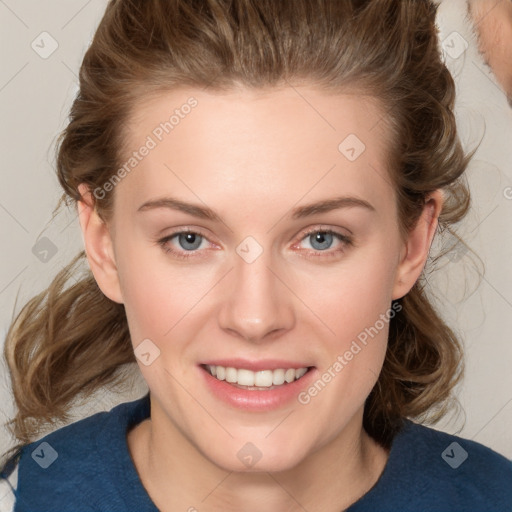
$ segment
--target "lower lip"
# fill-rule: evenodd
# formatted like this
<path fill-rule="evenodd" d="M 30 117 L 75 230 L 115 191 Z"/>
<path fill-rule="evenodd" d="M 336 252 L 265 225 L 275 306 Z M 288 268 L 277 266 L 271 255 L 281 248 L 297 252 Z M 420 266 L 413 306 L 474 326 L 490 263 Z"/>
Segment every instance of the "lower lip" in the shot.
<path fill-rule="evenodd" d="M 312 368 L 299 379 L 291 383 L 286 384 L 267 390 L 247 390 L 233 386 L 225 381 L 220 381 L 199 365 L 198 369 L 203 374 L 206 384 L 215 396 L 224 402 L 232 406 L 243 410 L 258 411 L 265 411 L 274 410 L 282 407 L 298 397 L 299 393 L 308 387 L 317 369 Z"/>

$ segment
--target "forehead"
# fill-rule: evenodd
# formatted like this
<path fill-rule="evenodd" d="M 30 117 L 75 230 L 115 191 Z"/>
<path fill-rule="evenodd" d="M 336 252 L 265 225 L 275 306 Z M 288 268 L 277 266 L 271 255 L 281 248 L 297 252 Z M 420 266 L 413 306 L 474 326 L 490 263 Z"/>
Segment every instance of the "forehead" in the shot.
<path fill-rule="evenodd" d="M 161 93 L 136 104 L 128 121 L 122 158 L 124 164 L 145 146 L 150 148 L 143 157 L 138 154 L 136 166 L 115 190 L 135 201 L 180 189 L 191 198 L 190 191 L 212 197 L 216 194 L 243 193 L 248 200 L 252 197 L 275 199 L 284 192 L 297 200 L 307 192 L 312 200 L 316 194 L 324 195 L 335 187 L 340 193 L 346 189 L 353 193 L 364 194 L 378 202 L 385 188 L 388 196 L 393 193 L 387 167 L 387 157 L 391 138 L 384 109 L 374 98 L 354 93 L 335 94 L 308 87 L 284 87 L 257 91 L 242 89 L 222 93 L 197 89 L 182 89 Z"/>

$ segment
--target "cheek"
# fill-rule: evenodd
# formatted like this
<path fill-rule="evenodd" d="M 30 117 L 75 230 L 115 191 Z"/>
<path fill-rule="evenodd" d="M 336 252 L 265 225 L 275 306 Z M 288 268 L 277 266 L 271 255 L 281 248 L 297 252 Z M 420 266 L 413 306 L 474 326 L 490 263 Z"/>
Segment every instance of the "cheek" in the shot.
<path fill-rule="evenodd" d="M 330 327 L 332 338 L 339 340 L 340 348 L 376 323 L 379 319 L 391 306 L 396 267 L 393 263 L 393 255 L 390 251 L 386 252 L 381 248 L 376 247 L 367 251 L 362 251 L 340 265 L 338 269 L 330 272 L 328 276 L 321 278 L 320 274 L 311 276 L 308 280 L 308 286 L 302 287 L 303 294 L 310 301 L 311 307 L 325 324 Z M 325 283 L 321 289 L 317 284 L 321 282 Z"/>
<path fill-rule="evenodd" d="M 343 270 L 332 276 L 323 296 L 318 295 L 314 309 L 320 312 L 321 319 L 333 332 L 325 331 L 324 345 L 317 351 L 323 363 L 319 371 L 319 378 L 313 388 L 305 391 L 302 403 L 306 403 L 317 395 L 323 397 L 317 403 L 332 403 L 328 410 L 336 410 L 335 416 L 339 413 L 341 422 L 349 409 L 353 412 L 362 405 L 376 382 L 385 358 L 390 321 L 397 313 L 392 307 L 392 292 L 396 267 L 393 263 L 394 254 L 391 249 L 385 250 L 383 245 L 360 253 L 356 261 L 350 261 Z M 324 388 L 331 390 L 323 393 Z"/>
<path fill-rule="evenodd" d="M 136 270 L 137 266 L 128 264 L 125 268 L 123 283 L 123 294 L 126 312 L 130 325 L 130 331 L 133 337 L 153 337 L 164 342 L 172 337 L 172 332 L 183 327 L 178 325 L 194 308 L 211 286 L 207 272 L 191 271 L 170 266 L 148 265 L 145 269 Z"/>
<path fill-rule="evenodd" d="M 119 245 L 123 248 L 116 260 L 126 314 L 134 347 L 144 339 L 148 338 L 161 345 L 172 332 L 174 326 L 190 309 L 195 296 L 203 290 L 205 283 L 200 284 L 200 277 L 195 273 L 188 272 L 178 265 L 173 265 L 166 260 L 166 256 L 162 249 L 149 245 L 144 246 L 124 240 L 119 236 Z"/>
<path fill-rule="evenodd" d="M 361 285 L 359 289 L 361 293 L 354 295 L 351 299 L 340 297 L 340 308 L 332 312 L 331 325 L 337 336 L 324 336 L 324 344 L 319 350 L 321 363 L 318 368 L 318 377 L 309 388 L 303 390 L 298 398 L 299 403 L 309 408 L 311 421 L 318 425 L 330 424 L 329 432 L 334 436 L 340 427 L 356 414 L 361 409 L 379 377 L 386 355 L 390 318 L 394 316 L 394 312 L 385 298 L 388 294 L 379 295 L 374 284 Z M 363 291 L 369 291 L 367 296 Z"/>
<path fill-rule="evenodd" d="M 147 352 L 149 347 L 151 360 L 148 366 L 141 357 L 137 362 L 142 375 L 152 390 L 165 389 L 169 399 L 178 402 L 179 388 L 172 386 L 173 376 L 191 371 L 192 355 L 189 355 L 190 342 L 197 338 L 197 330 L 202 323 L 194 321 L 194 315 L 199 311 L 198 304 L 211 286 L 208 282 L 201 282 L 197 274 L 192 280 L 188 271 L 169 265 L 146 264 L 143 268 L 137 263 L 137 258 L 127 258 L 121 266 L 122 273 L 124 304 L 133 347 L 136 355 Z M 142 349 L 136 350 L 140 343 Z"/>

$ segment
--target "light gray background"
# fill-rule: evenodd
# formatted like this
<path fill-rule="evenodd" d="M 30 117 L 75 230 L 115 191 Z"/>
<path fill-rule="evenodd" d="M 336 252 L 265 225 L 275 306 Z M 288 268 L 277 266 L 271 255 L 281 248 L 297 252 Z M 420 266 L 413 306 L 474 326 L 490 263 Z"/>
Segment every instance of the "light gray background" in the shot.
<path fill-rule="evenodd" d="M 453 415 L 439 423 L 437 428 L 482 442 L 512 459 L 512 265 L 512 112 L 494 78 L 477 53 L 470 27 L 463 17 L 464 0 L 445 0 L 441 5 L 438 22 L 446 60 L 456 80 L 458 89 L 457 115 L 464 144 L 468 146 L 484 139 L 467 174 L 475 202 L 462 232 L 468 245 L 475 250 L 485 265 L 485 273 L 480 278 L 481 268 L 464 246 L 459 246 L 451 257 L 441 259 L 442 268 L 428 280 L 432 288 L 437 290 L 445 318 L 463 338 L 467 356 L 467 376 L 457 392 L 466 415 Z M 0 71 L 1 147 L 0 230 L 2 244 L 0 275 L 0 322 L 3 329 L 1 343 L 12 317 L 17 293 L 19 297 L 15 313 L 32 296 L 46 287 L 54 275 L 83 247 L 80 229 L 74 210 L 61 214 L 51 222 L 52 212 L 61 193 L 54 171 L 53 149 L 56 136 L 64 128 L 70 105 L 77 90 L 77 73 L 82 58 L 106 5 L 106 0 L 0 0 L 1 67 Z M 141 396 L 147 389 L 136 367 L 126 391 L 121 398 L 104 389 L 94 395 L 84 407 L 75 409 L 76 419 Z M 15 411 L 5 367 L 0 365 L 0 423 L 6 421 Z M 41 237 L 48 237 L 57 248 L 57 253 L 45 263 L 31 251 Z M 49 51 L 51 40 L 41 32 L 47 32 L 59 45 L 53 54 L 44 60 L 31 46 L 34 40 L 40 52 Z M 2 452 L 13 443 L 6 431 L 0 427 L 0 448 Z"/>

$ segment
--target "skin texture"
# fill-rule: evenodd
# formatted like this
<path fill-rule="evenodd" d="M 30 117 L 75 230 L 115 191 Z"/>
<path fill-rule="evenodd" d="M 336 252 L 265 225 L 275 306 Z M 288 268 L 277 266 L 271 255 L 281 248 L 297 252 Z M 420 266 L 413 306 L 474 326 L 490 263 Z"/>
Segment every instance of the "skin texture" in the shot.
<path fill-rule="evenodd" d="M 479 49 L 487 63 L 491 68 L 499 84 L 507 97 L 509 104 L 512 109 L 512 0 L 470 0 L 469 9 L 479 41 Z"/>
<path fill-rule="evenodd" d="M 322 373 L 348 349 L 352 341 L 411 289 L 424 267 L 442 205 L 440 190 L 430 195 L 421 218 L 407 240 L 400 239 L 394 190 L 385 165 L 389 134 L 379 104 L 358 94 L 330 95 L 310 87 L 285 88 L 254 92 L 242 88 L 222 95 L 193 89 L 166 92 L 135 107 L 125 145 L 134 151 L 170 113 L 193 96 L 199 103 L 116 187 L 112 223 L 105 225 L 92 207 L 92 197 L 82 184 L 79 216 L 90 267 L 102 291 L 112 300 L 124 304 L 134 347 L 149 337 L 161 352 L 149 367 L 137 362 L 151 392 L 151 418 L 130 431 L 127 443 L 142 481 L 159 510 L 240 511 L 337 511 L 350 505 L 374 485 L 386 464 L 388 452 L 367 435 L 362 426 L 363 405 L 378 377 L 386 351 L 388 323 L 307 406 L 293 401 L 275 411 L 242 411 L 218 400 L 198 377 L 200 363 L 213 358 L 239 357 L 251 360 L 274 358 L 301 361 Z M 344 208 L 293 220 L 291 208 L 342 195 L 360 197 L 373 205 L 375 212 L 359 207 Z M 187 261 L 166 252 L 157 241 L 186 228 L 199 232 L 206 238 Z M 168 196 L 213 209 L 223 221 L 203 219 L 165 208 L 136 212 L 144 202 Z M 319 249 L 306 230 L 328 228 L 353 237 L 350 246 L 333 237 L 330 247 Z M 337 148 L 350 133 L 365 143 L 367 149 L 352 163 Z M 236 247 L 251 235 L 264 250 L 250 265 L 236 253 Z M 255 467 L 244 467 L 236 453 L 249 441 L 263 454 Z M 186 253 L 177 236 L 166 246 Z"/>

